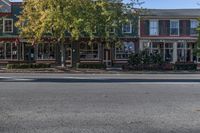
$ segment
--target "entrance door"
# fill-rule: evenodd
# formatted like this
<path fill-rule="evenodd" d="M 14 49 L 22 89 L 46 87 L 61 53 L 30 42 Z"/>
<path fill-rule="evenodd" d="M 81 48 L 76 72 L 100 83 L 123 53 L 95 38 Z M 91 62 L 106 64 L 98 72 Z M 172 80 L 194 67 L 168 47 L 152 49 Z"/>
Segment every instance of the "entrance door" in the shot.
<path fill-rule="evenodd" d="M 34 47 L 32 45 L 24 44 L 25 45 L 24 48 L 24 57 L 25 61 L 32 62 L 35 60 Z"/>
<path fill-rule="evenodd" d="M 112 63 L 111 58 L 111 50 L 109 49 L 104 49 L 104 63 L 105 63 L 107 67 L 111 67 Z"/>
<path fill-rule="evenodd" d="M 72 67 L 72 49 L 71 48 L 67 48 L 66 51 L 66 66 L 68 67 Z"/>

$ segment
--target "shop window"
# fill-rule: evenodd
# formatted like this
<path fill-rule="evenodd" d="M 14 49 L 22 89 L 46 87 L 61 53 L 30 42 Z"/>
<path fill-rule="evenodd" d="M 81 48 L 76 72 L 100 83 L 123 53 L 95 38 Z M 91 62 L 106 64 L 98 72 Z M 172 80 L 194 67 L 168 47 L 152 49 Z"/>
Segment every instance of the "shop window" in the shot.
<path fill-rule="evenodd" d="M 0 43 L 0 59 L 6 59 L 10 60 L 13 59 L 13 60 L 17 59 L 18 55 L 18 49 L 16 44 L 14 43 Z"/>
<path fill-rule="evenodd" d="M 80 59 L 83 60 L 98 60 L 99 58 L 99 44 L 95 42 L 96 43 L 90 43 L 92 44 L 88 43 L 80 43 Z"/>
<path fill-rule="evenodd" d="M 38 59 L 40 60 L 51 59 L 55 59 L 55 45 L 51 43 L 45 43 L 43 44 L 39 44 L 38 47 Z"/>
<path fill-rule="evenodd" d="M 178 43 L 177 48 L 177 56 L 178 62 L 190 62 L 192 57 L 192 45 L 188 43 L 189 44 L 183 43 Z"/>
<path fill-rule="evenodd" d="M 115 50 L 116 59 L 128 59 L 131 54 L 134 53 L 135 53 L 135 44 L 132 42 L 123 42 L 123 44 L 119 45 L 120 46 L 116 45 Z"/>

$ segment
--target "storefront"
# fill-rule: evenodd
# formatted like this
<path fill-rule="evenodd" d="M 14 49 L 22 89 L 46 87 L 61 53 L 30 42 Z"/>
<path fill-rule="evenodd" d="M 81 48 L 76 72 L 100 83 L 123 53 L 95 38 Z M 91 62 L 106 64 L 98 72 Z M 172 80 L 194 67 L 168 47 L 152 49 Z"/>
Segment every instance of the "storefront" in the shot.
<path fill-rule="evenodd" d="M 198 62 L 198 58 L 197 57 L 194 53 L 194 48 L 195 50 L 197 43 L 196 45 L 196 40 L 185 40 L 187 39 L 178 40 L 162 39 L 164 40 L 156 39 L 151 39 L 151 40 L 146 39 L 144 40 L 140 40 L 140 50 L 146 50 L 150 53 L 158 53 L 162 55 L 164 61 L 169 63 L 184 62 Z"/>

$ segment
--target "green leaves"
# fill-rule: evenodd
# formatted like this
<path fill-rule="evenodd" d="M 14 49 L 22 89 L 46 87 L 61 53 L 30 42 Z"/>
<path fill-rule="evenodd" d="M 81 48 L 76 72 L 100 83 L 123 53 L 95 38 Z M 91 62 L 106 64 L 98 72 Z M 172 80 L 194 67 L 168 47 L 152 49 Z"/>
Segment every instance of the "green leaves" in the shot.
<path fill-rule="evenodd" d="M 81 37 L 85 36 L 86 37 L 90 37 L 91 40 L 97 35 L 105 41 L 109 38 L 109 40 L 117 38 L 118 34 L 110 34 L 108 29 L 113 28 L 117 29 L 117 28 L 121 27 L 122 23 L 125 22 L 133 16 L 133 14 L 128 15 L 124 15 L 124 11 L 125 9 L 122 3 L 119 3 L 119 0 L 112 0 L 110 3 L 110 0 L 96 0 L 95 2 L 92 0 L 33 0 L 24 0 L 22 16 L 19 16 L 19 20 L 15 25 L 21 30 L 21 36 L 35 41 L 40 41 L 43 36 L 49 34 L 53 37 L 60 39 L 64 39 L 67 35 L 66 33 L 69 32 L 71 38 L 77 40 Z M 97 33 L 93 33 L 96 28 Z"/>

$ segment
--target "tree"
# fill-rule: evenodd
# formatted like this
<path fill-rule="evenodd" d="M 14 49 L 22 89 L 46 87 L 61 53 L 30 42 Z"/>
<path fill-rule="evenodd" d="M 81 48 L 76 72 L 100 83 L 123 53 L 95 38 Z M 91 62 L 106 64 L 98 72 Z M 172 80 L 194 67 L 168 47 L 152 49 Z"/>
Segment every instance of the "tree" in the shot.
<path fill-rule="evenodd" d="M 93 30 L 98 30 L 98 37 L 102 39 L 102 41 L 108 42 L 118 37 L 117 33 L 113 35 L 110 34 L 109 29 L 114 28 L 120 28 L 121 24 L 127 21 L 129 16 L 135 16 L 130 9 L 133 9 L 133 5 L 136 0 L 131 0 L 131 2 L 127 4 L 123 4 L 121 0 L 61 0 L 24 0 L 23 5 L 23 13 L 19 16 L 19 20 L 15 25 L 20 29 L 20 33 L 21 37 L 26 38 L 35 43 L 40 41 L 44 37 L 51 37 L 57 39 L 57 43 L 61 45 L 61 63 L 64 68 L 65 64 L 65 55 L 64 44 L 67 34 L 70 33 L 68 37 L 72 40 L 77 40 L 81 37 L 86 36 L 92 40 L 96 35 Z"/>

